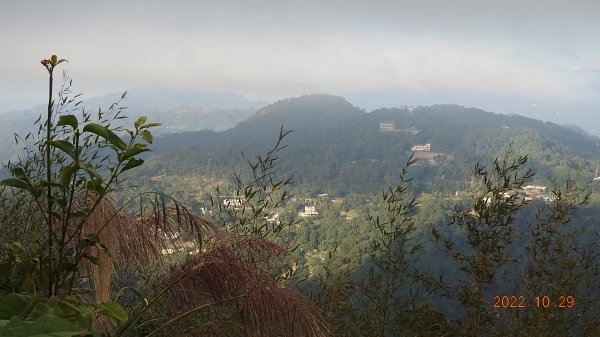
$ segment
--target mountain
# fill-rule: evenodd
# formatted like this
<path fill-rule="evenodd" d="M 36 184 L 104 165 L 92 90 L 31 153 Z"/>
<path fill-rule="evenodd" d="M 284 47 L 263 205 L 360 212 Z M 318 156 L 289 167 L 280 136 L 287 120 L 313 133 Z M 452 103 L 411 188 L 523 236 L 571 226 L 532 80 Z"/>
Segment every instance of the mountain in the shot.
<path fill-rule="evenodd" d="M 153 87 L 149 88 L 136 88 L 127 92 L 125 104 L 127 108 L 126 114 L 131 120 L 143 115 L 154 122 L 162 123 L 162 126 L 155 129 L 156 134 L 206 130 L 224 130 L 232 127 L 249 117 L 259 108 L 269 103 L 261 101 L 250 101 L 241 95 L 231 92 L 196 91 L 161 87 Z M 84 101 L 84 106 L 93 109 L 100 107 L 107 107 L 114 102 L 118 101 L 123 93 L 113 93 L 91 99 Z"/>
<path fill-rule="evenodd" d="M 268 103 L 251 101 L 240 95 L 232 92 L 216 92 L 183 90 L 161 87 L 139 88 L 130 90 L 127 94 L 121 105 L 127 107 L 125 114 L 131 121 L 144 114 L 152 121 L 164 124 L 154 130 L 155 134 L 205 130 L 217 130 L 221 131 L 232 127 L 246 119 L 258 109 Z M 46 106 L 38 106 L 27 110 L 9 112 L 0 114 L 0 161 L 5 161 L 16 156 L 18 152 L 14 139 L 14 133 L 22 135 L 32 129 L 32 124 L 38 116 L 45 115 Z M 119 101 L 123 93 L 109 94 L 84 100 L 81 105 L 88 111 L 95 111 L 99 108 L 106 110 L 114 103 Z"/>
<path fill-rule="evenodd" d="M 221 109 L 222 110 L 243 110 L 250 109 L 255 110 L 268 104 L 267 102 L 261 101 L 251 101 L 239 94 L 232 92 L 204 91 L 179 89 L 164 87 L 150 87 L 148 88 L 136 88 L 128 90 L 127 99 L 127 103 L 129 110 L 135 113 L 150 113 L 164 111 L 177 106 L 188 106 L 201 108 L 209 110 Z M 107 106 L 118 100 L 123 92 L 116 92 L 86 100 L 85 106 Z"/>
<path fill-rule="evenodd" d="M 167 135 L 158 138 L 153 148 L 158 152 L 169 151 L 178 148 L 183 148 L 191 146 L 207 149 L 211 148 L 232 146 L 237 147 L 242 143 L 245 151 L 251 151 L 256 147 L 264 149 L 266 145 L 274 142 L 282 126 L 287 130 L 292 130 L 299 135 L 290 136 L 287 141 L 292 143 L 308 141 L 312 143 L 311 139 L 319 139 L 320 136 L 340 127 L 345 127 L 362 117 L 364 112 L 353 106 L 341 97 L 325 95 L 307 95 L 301 97 L 282 100 L 258 110 L 246 120 L 228 130 L 218 133 L 209 131 L 197 132 L 189 132 Z"/>
<path fill-rule="evenodd" d="M 294 175 L 298 183 L 334 189 L 342 193 L 353 191 L 375 191 L 394 180 L 414 145 L 430 144 L 430 151 L 417 153 L 422 158 L 419 170 L 414 172 L 420 191 L 450 191 L 462 188 L 477 161 L 485 162 L 504 153 L 510 145 L 514 153 L 530 155 L 530 165 L 538 171 L 536 179 L 547 182 L 579 170 L 591 177 L 592 172 L 600 166 L 600 139 L 550 122 L 543 122 L 517 115 L 502 115 L 456 105 L 439 105 L 410 108 L 381 109 L 366 113 L 340 97 L 325 95 L 309 95 L 280 101 L 259 110 L 245 121 L 223 132 L 192 132 L 159 136 L 154 145 L 155 157 L 149 160 L 149 169 L 155 168 L 168 173 L 184 175 L 188 172 L 206 172 L 217 169 L 227 171 L 240 166 L 241 151 L 248 157 L 263 153 L 274 144 L 281 127 L 295 131 L 284 140 L 288 148 L 280 154 L 280 170 Z M 380 131 L 380 123 L 394 123 L 393 132 Z"/>

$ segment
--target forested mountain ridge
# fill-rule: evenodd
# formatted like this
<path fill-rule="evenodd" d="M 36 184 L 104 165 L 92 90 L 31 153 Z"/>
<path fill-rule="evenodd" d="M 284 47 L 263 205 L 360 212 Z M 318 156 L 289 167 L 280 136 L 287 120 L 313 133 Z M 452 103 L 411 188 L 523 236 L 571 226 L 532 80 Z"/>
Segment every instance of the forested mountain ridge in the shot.
<path fill-rule="evenodd" d="M 281 127 L 295 131 L 284 140 L 289 147 L 281 153 L 281 169 L 294 175 L 298 182 L 337 190 L 342 193 L 353 191 L 372 192 L 393 181 L 397 170 L 414 145 L 430 144 L 430 151 L 419 153 L 423 158 L 420 169 L 415 174 L 421 191 L 443 190 L 449 192 L 460 188 L 471 172 L 474 163 L 495 157 L 510 146 L 515 152 L 530 155 L 530 163 L 538 172 L 536 179 L 546 182 L 555 179 L 561 180 L 569 174 L 579 171 L 590 180 L 595 169 L 599 168 L 600 151 L 599 138 L 579 133 L 569 128 L 516 115 L 502 115 L 456 105 L 439 105 L 410 108 L 381 109 L 366 113 L 340 97 L 325 95 L 309 95 L 280 101 L 259 110 L 245 121 L 230 129 L 220 132 L 205 131 L 165 135 L 157 138 L 154 148 L 154 157 L 147 168 L 152 172 L 153 168 L 173 174 L 182 174 L 235 167 L 240 163 L 241 151 L 250 156 L 260 153 L 272 145 Z M 394 130 L 386 130 L 381 123 L 394 124 Z"/>
<path fill-rule="evenodd" d="M 295 131 L 283 139 L 286 148 L 277 153 L 275 180 L 292 174 L 296 183 L 288 189 L 293 196 L 285 206 L 262 217 L 256 221 L 299 220 L 283 237 L 299 247 L 295 254 L 306 281 L 306 293 L 317 293 L 325 281 L 336 291 L 343 285 L 375 282 L 369 271 L 381 252 L 369 255 L 369 250 L 384 247 L 373 242 L 383 235 L 395 236 L 398 232 L 380 225 L 387 213 L 400 231 L 413 225 L 412 231 L 397 236 L 419 245 L 418 261 L 408 267 L 436 277 L 433 288 L 451 290 L 443 296 L 434 295 L 428 303 L 445 315 L 444 324 L 455 321 L 461 327 L 466 314 L 461 308 L 471 293 L 459 293 L 458 289 L 473 291 L 464 264 L 476 243 L 472 238 L 491 233 L 488 229 L 503 221 L 508 222 L 505 242 L 499 245 L 495 238 L 485 239 L 496 248 L 502 245 L 503 257 L 489 284 L 478 295 L 483 299 L 480 305 L 495 315 L 493 297 L 524 294 L 527 286 L 521 278 L 523 269 L 531 259 L 530 248 L 549 239 L 534 237 L 545 231 L 567 236 L 577 231 L 579 237 L 573 240 L 586 257 L 595 247 L 600 200 L 600 179 L 593 179 L 600 162 L 599 139 L 565 127 L 516 115 L 502 115 L 456 105 L 442 105 L 380 109 L 368 113 L 351 105 L 339 96 L 309 95 L 280 101 L 258 111 L 247 120 L 224 132 L 196 132 L 158 136 L 144 166 L 129 181 L 132 185 L 164 190 L 196 211 L 211 216 L 231 207 L 224 201 L 244 195 L 244 187 L 253 185 L 248 163 L 257 163 L 254 155 L 263 155 L 275 144 L 281 128 Z M 564 204 L 588 194 L 591 201 L 588 207 L 570 204 L 571 219 L 557 217 Z M 581 287 L 571 291 L 583 307 L 584 301 L 597 299 L 596 287 Z M 383 300 L 402 298 L 412 281 L 397 281 L 399 296 L 382 295 Z M 414 153 L 420 159 L 404 171 L 406 163 L 416 144 L 428 150 Z M 527 296 L 528 306 L 535 309 L 534 299 L 550 292 L 538 291 Z M 549 216 L 566 221 L 562 232 L 551 227 L 556 220 L 546 221 Z M 489 188 L 482 188 L 482 169 L 489 173 Z M 408 209 L 397 206 L 415 196 L 415 203 Z M 349 310 L 361 309 L 360 294 Z M 588 268 L 570 257 L 569 266 Z M 232 209 L 242 213 L 256 207 L 251 206 Z M 510 206 L 514 213 L 495 215 Z M 409 189 L 397 189 L 399 179 Z M 397 199 L 388 199 L 391 193 L 400 193 Z M 544 258 L 553 259 L 556 254 L 544 254 Z M 532 168 L 536 174 L 530 177 L 527 168 Z M 378 291 L 379 285 L 363 289 Z M 516 156 L 521 164 L 510 164 Z M 382 256 L 403 256 L 400 252 Z M 536 224 L 549 227 L 540 231 Z M 543 260 L 540 265 L 555 266 Z M 342 314 L 341 325 L 345 326 L 346 319 Z M 333 310 L 345 310 L 335 304 Z M 565 240 L 557 239 L 559 247 Z M 425 288 L 419 284 L 417 293 Z M 351 303 L 343 297 L 341 303 Z"/>
<path fill-rule="evenodd" d="M 285 99 L 274 103 L 258 110 L 246 120 L 232 128 L 218 134 L 208 131 L 178 133 L 158 138 L 155 147 L 155 152 L 167 151 L 176 148 L 187 147 L 212 148 L 241 143 L 246 144 L 246 148 L 252 148 L 248 144 L 269 146 L 282 126 L 287 130 L 292 130 L 300 134 L 285 140 L 292 143 L 303 142 L 310 138 L 319 137 L 329 130 L 339 128 L 363 116 L 364 112 L 349 103 L 340 97 L 325 95 L 308 95 L 303 97 Z"/>

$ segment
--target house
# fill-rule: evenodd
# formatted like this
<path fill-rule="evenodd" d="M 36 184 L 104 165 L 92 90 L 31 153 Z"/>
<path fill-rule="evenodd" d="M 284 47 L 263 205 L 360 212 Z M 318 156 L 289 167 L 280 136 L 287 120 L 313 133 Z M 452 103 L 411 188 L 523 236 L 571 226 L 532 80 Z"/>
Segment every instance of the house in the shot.
<path fill-rule="evenodd" d="M 431 144 L 429 143 L 425 143 L 427 144 L 418 145 L 414 145 L 411 149 L 411 151 L 424 152 L 430 152 L 431 150 Z"/>
<path fill-rule="evenodd" d="M 279 217 L 279 213 L 275 213 L 274 215 L 270 216 L 265 216 L 265 219 L 270 223 L 274 223 Z"/>
<path fill-rule="evenodd" d="M 317 215 L 320 213 L 316 210 L 316 206 L 304 206 L 304 211 L 302 211 L 298 212 L 298 216 L 303 217 L 308 217 L 316 215 Z"/>
<path fill-rule="evenodd" d="M 243 204 L 243 203 L 242 199 L 238 198 L 227 198 L 222 201 L 224 207 L 225 206 L 227 208 L 240 208 Z"/>
<path fill-rule="evenodd" d="M 395 122 L 381 122 L 379 128 L 381 132 L 393 132 L 397 129 L 396 128 Z"/>
<path fill-rule="evenodd" d="M 410 134 L 414 135 L 419 133 L 420 131 L 421 130 L 413 126 L 408 128 L 397 128 L 396 126 L 396 122 L 392 121 L 388 121 L 390 122 L 380 122 L 379 128 L 380 132 L 392 132 Z"/>
<path fill-rule="evenodd" d="M 410 134 L 415 135 L 419 133 L 420 131 L 420 129 L 418 129 L 415 127 L 410 127 L 408 128 L 398 129 L 395 131 L 401 132 L 406 134 Z"/>
<path fill-rule="evenodd" d="M 546 193 L 547 188 L 546 186 L 536 185 L 528 185 L 524 187 L 523 188 L 523 192 L 526 198 L 531 198 L 526 200 L 538 199 L 542 198 Z"/>
<path fill-rule="evenodd" d="M 546 186 L 538 185 L 529 185 L 524 187 L 523 188 L 524 192 L 527 193 L 543 193 L 545 192 L 547 188 Z"/>

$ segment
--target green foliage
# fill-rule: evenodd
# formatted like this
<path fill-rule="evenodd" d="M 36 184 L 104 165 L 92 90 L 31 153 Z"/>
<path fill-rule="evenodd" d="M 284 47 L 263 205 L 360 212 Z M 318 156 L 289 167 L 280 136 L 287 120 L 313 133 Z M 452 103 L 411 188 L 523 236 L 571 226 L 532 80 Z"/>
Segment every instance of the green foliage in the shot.
<path fill-rule="evenodd" d="M 23 321 L 17 317 L 13 317 L 8 321 L 0 321 L 0 336 L 7 337 L 71 337 L 80 333 L 81 333 L 81 329 L 75 325 L 55 315 L 44 315 L 33 320 Z"/>
<path fill-rule="evenodd" d="M 424 298 L 418 294 L 420 287 L 418 280 L 425 276 L 414 269 L 424 245 L 418 239 L 418 230 L 414 216 L 419 202 L 409 194 L 408 183 L 412 180 L 407 178 L 408 168 L 416 163 L 417 159 L 411 156 L 402 170 L 399 183 L 393 188 L 383 191 L 381 208 L 375 213 L 369 213 L 367 219 L 374 236 L 367 250 L 366 264 L 358 267 L 351 264 L 345 265 L 339 273 L 334 273 L 329 264 L 325 266 L 324 276 L 320 278 L 319 295 L 319 303 L 331 313 L 334 326 L 338 335 L 351 336 L 440 336 L 451 335 L 453 330 L 441 314 L 429 305 L 423 302 Z M 327 260 L 332 261 L 332 252 Z M 353 273 L 359 278 L 353 280 Z"/>
<path fill-rule="evenodd" d="M 551 336 L 585 335 L 585 331 L 599 324 L 598 302 L 600 297 L 597 286 L 600 282 L 600 254 L 598 250 L 599 233 L 591 231 L 577 221 L 577 211 L 588 205 L 589 196 L 570 178 L 565 184 L 554 189 L 552 193 L 553 199 L 551 203 L 539 205 L 535 215 L 535 221 L 529 221 L 526 231 L 532 237 L 526 248 L 529 262 L 524 269 L 524 291 L 531 298 L 547 296 L 556 302 L 571 295 L 577 301 L 576 306 L 566 311 L 555 305 L 545 310 L 531 310 L 527 312 L 527 319 L 512 317 L 517 323 L 518 329 L 528 336 L 536 336 L 540 334 Z"/>
<path fill-rule="evenodd" d="M 498 284 L 509 280 L 501 273 L 504 266 L 515 261 L 509 250 L 511 244 L 515 239 L 515 216 L 526 202 L 518 191 L 534 173 L 529 169 L 523 172 L 523 168 L 527 161 L 527 156 L 521 156 L 515 159 L 511 157 L 510 149 L 502 159 L 496 159 L 489 169 L 478 163 L 475 168 L 473 182 L 475 189 L 471 205 L 459 208 L 454 213 L 451 225 L 459 229 L 464 237 L 466 245 L 462 247 L 451 239 L 442 237 L 436 229 L 432 229 L 432 235 L 452 257 L 461 273 L 458 282 L 447 289 L 447 296 L 459 300 L 464 307 L 465 316 L 461 331 L 467 336 L 479 336 L 487 333 L 494 324 L 494 312 L 488 302 L 488 298 Z"/>
<path fill-rule="evenodd" d="M 147 150 L 147 145 L 136 142 L 139 137 L 152 140 L 148 128 L 157 124 L 146 124 L 142 117 L 135 124 L 135 130 L 126 130 L 131 137 L 124 141 L 117 133 L 121 130 L 109 128 L 111 121 L 120 118 L 120 109 L 104 114 L 99 110 L 96 122 L 90 122 L 92 115 L 82 109 L 80 119 L 74 113 L 80 103 L 68 98 L 70 84 L 62 88 L 57 103 L 53 100 L 53 73 L 56 66 L 65 61 L 53 55 L 40 63 L 50 72 L 47 122 L 39 125 L 37 139 L 30 137 L 39 154 L 46 154 L 45 159 L 33 152 L 20 162 L 8 164 L 13 177 L 3 180 L 0 185 L 6 187 L 2 195 L 4 205 L 2 221 L 3 226 L 2 239 L 3 245 L 0 249 L 0 268 L 2 272 L 0 279 L 0 313 L 5 321 L 0 328 L 0 336 L 69 336 L 92 331 L 92 322 L 102 316 L 117 322 L 126 322 L 128 318 L 121 304 L 112 301 L 100 302 L 76 299 L 72 295 L 80 291 L 74 286 L 85 286 L 87 277 L 80 277 L 87 264 L 100 265 L 101 260 L 94 248 L 103 255 L 109 251 L 98 237 L 108 224 L 101 224 L 95 232 L 90 232 L 90 223 L 96 209 L 111 192 L 121 172 L 139 165 L 144 161 L 134 157 Z M 11 208 L 21 210 L 12 214 Z M 144 130 L 144 137 L 139 133 Z"/>
<path fill-rule="evenodd" d="M 366 279 L 358 284 L 360 290 L 367 302 L 358 306 L 362 309 L 357 312 L 355 317 L 358 328 L 363 336 L 389 336 L 397 334 L 392 332 L 403 330 L 404 323 L 407 319 L 406 313 L 412 309 L 408 292 L 410 288 L 412 268 L 416 253 L 423 247 L 418 242 L 414 242 L 415 226 L 414 220 L 411 215 L 417 204 L 416 199 L 410 197 L 406 183 L 410 181 L 406 176 L 408 167 L 417 161 L 411 157 L 402 171 L 399 184 L 394 188 L 383 192 L 383 203 L 385 208 L 381 214 L 369 215 L 369 220 L 376 235 L 368 254 L 372 264 L 369 268 Z M 408 335 L 413 333 L 405 331 Z"/>
<path fill-rule="evenodd" d="M 577 185 L 588 184 L 591 179 L 588 171 L 599 163 L 589 154 L 597 153 L 596 141 L 554 125 L 513 116 L 502 116 L 454 106 L 419 107 L 412 114 L 406 109 L 384 110 L 361 116 L 337 103 L 328 105 L 332 115 L 314 118 L 327 113 L 308 101 L 325 99 L 309 97 L 280 102 L 230 131 L 222 134 L 207 133 L 197 148 L 159 155 L 149 161 L 149 174 L 166 171 L 171 175 L 160 180 L 191 179 L 185 172 L 190 171 L 198 181 L 223 181 L 223 173 L 239 164 L 237 149 L 230 148 L 227 142 L 236 142 L 238 136 L 248 148 L 259 147 L 271 121 L 293 121 L 294 135 L 286 152 L 282 154 L 278 174 L 293 174 L 296 181 L 293 191 L 297 198 L 288 202 L 287 212 L 294 214 L 307 205 L 316 205 L 320 214 L 305 219 L 285 233 L 298 243 L 297 259 L 306 269 L 299 272 L 309 280 L 305 287 L 329 313 L 335 331 L 342 336 L 358 334 L 356 329 L 349 328 L 351 311 L 360 311 L 367 301 L 357 304 L 361 290 L 357 285 L 368 279 L 372 248 L 370 242 L 382 233 L 362 218 L 361 214 L 371 214 L 384 222 L 386 208 L 373 199 L 372 189 L 391 183 L 391 174 L 412 144 L 430 142 L 437 144 L 436 150 L 452 156 L 425 156 L 411 168 L 412 182 L 409 195 L 419 196 L 419 205 L 409 214 L 414 227 L 411 241 L 424 247 L 418 251 L 420 259 L 411 264 L 408 280 L 398 287 L 400 293 L 421 292 L 405 311 L 406 317 L 439 330 L 413 327 L 424 332 L 461 335 L 520 333 L 516 327 L 535 315 L 521 315 L 516 311 L 492 309 L 494 295 L 526 294 L 532 300 L 523 275 L 532 260 L 526 249 L 533 241 L 527 224 L 536 223 L 535 212 L 536 205 L 549 205 L 552 201 L 525 203 L 522 189 L 524 181 L 551 187 L 565 185 L 576 170 L 579 174 Z M 593 205 L 566 216 L 571 222 L 564 227 L 578 232 L 573 241 L 571 257 L 564 254 L 546 265 L 555 266 L 562 258 L 575 274 L 580 273 L 571 266 L 586 266 L 588 273 L 584 278 L 559 276 L 565 280 L 586 279 L 578 289 L 586 294 L 577 296 L 597 304 L 599 295 L 588 289 L 596 289 L 599 281 L 590 276 L 597 265 L 594 227 L 600 209 Z M 383 134 L 375 126 L 382 120 L 394 120 L 401 126 L 413 125 L 422 130 L 417 135 Z M 577 326 L 566 322 L 575 320 L 584 311 L 562 310 L 562 316 L 529 308 L 533 312 L 561 319 L 562 325 L 573 329 Z M 589 322 L 579 330 L 592 329 L 598 310 L 585 309 Z M 493 159 L 506 144 L 512 144 L 513 155 Z M 478 165 L 475 177 L 470 179 L 471 162 L 490 162 L 489 166 Z M 306 120 L 299 120 L 293 114 L 303 107 L 308 111 Z M 415 320 L 410 312 L 431 319 Z M 430 242 L 430 229 L 438 244 Z M 374 325 L 382 318 L 376 317 L 368 323 Z M 405 330 L 412 331 L 408 323 L 403 323 Z M 576 193 L 582 196 L 589 191 L 581 190 Z M 314 197 L 327 192 L 330 197 Z M 193 197 L 193 192 L 178 190 Z M 414 283 L 414 276 L 424 283 Z M 349 117 L 343 118 L 343 110 Z"/>
<path fill-rule="evenodd" d="M 111 124 L 123 116 L 117 102 L 106 113 L 99 110 L 95 116 L 78 107 L 80 103 L 68 98 L 70 83 L 61 90 L 56 105 L 53 96 L 53 68 L 64 61 L 54 56 L 41 62 L 49 72 L 48 116 L 45 123 L 39 124 L 37 136 L 31 136 L 24 159 L 7 165 L 13 176 L 1 182 L 0 239 L 0 314 L 0 336 L 134 336 L 171 335 L 182 328 L 196 335 L 230 334 L 242 328 L 251 335 L 306 336 L 325 337 L 328 333 L 313 305 L 304 298 L 282 286 L 282 273 L 291 270 L 291 256 L 283 247 L 263 238 L 276 235 L 287 226 L 281 220 L 276 224 L 263 217 L 283 205 L 290 197 L 284 189 L 292 179 L 276 180 L 274 170 L 278 152 L 284 148 L 280 143 L 287 133 L 281 130 L 279 140 L 272 151 L 252 165 L 253 175 L 251 183 L 238 191 L 248 202 L 249 211 L 229 222 L 232 233 L 224 231 L 208 220 L 193 215 L 179 203 L 160 193 L 141 193 L 117 207 L 110 196 L 119 194 L 125 178 L 123 173 L 144 164 L 143 156 L 154 139 L 149 129 L 158 125 L 141 116 L 133 124 L 133 130 Z M 122 282 L 116 274 L 128 276 L 132 279 L 115 295 L 114 283 Z M 133 201 L 139 201 L 140 209 L 134 216 L 123 211 Z M 236 176 L 239 186 L 243 185 L 241 176 Z"/>
<path fill-rule="evenodd" d="M 3 297 L 0 301 L 0 336 L 72 336 L 76 334 L 87 335 L 92 328 L 92 321 L 97 314 L 112 314 L 103 312 L 102 304 L 98 305 L 68 297 L 61 299 L 54 297 L 46 298 L 28 294 L 12 293 Z"/>
<path fill-rule="evenodd" d="M 223 146 L 222 137 L 207 133 L 206 149 L 162 155 L 145 162 L 154 138 L 149 129 L 159 125 L 141 115 L 130 130 L 113 125 L 122 118 L 119 104 L 93 115 L 78 106 L 77 96 L 69 99 L 70 83 L 61 89 L 57 100 L 52 99 L 53 69 L 63 61 L 54 56 L 41 62 L 50 74 L 48 117 L 45 123 L 36 122 L 39 132 L 23 137 L 29 147 L 24 159 L 7 165 L 11 176 L 0 182 L 0 336 L 140 336 L 171 335 L 326 336 L 330 331 L 339 336 L 597 336 L 600 323 L 598 232 L 594 220 L 598 213 L 597 195 L 589 208 L 587 190 L 580 187 L 581 180 L 571 174 L 594 163 L 587 155 L 598 153 L 594 141 L 555 126 L 451 106 L 376 111 L 368 116 L 339 98 L 317 96 L 279 102 L 225 135 L 240 139 L 255 152 L 262 152 L 269 137 L 263 126 L 287 125 L 299 130 L 300 137 L 288 140 L 292 151 L 282 151 L 289 132 L 281 128 L 277 142 L 262 155 L 247 161 L 248 171 L 240 171 L 227 181 L 226 172 L 239 168 L 238 146 Z M 153 176 L 154 189 L 167 188 L 219 219 L 224 231 L 206 219 L 193 216 L 181 204 L 160 193 L 139 193 L 140 208 L 134 216 L 132 202 L 120 192 L 126 177 L 149 187 L 141 175 Z M 526 202 L 521 188 L 535 176 L 527 166 L 537 169 L 536 180 L 556 186 L 547 201 Z M 478 163 L 466 191 L 465 163 L 491 158 L 509 141 L 517 151 L 510 151 L 487 166 Z M 561 296 L 574 295 L 576 306 L 567 310 L 554 306 L 543 310 L 530 302 L 546 294 L 556 303 Z M 419 127 L 416 134 L 384 134 L 375 128 L 381 120 L 395 120 L 400 124 Z M 515 294 L 528 298 L 528 306 L 522 309 L 494 308 L 494 296 Z M 403 164 L 403 156 L 414 143 L 434 142 L 439 155 L 416 154 Z M 314 293 L 329 322 L 326 327 L 314 305 L 285 286 L 297 286 Z M 401 180 L 383 192 L 379 201 L 370 192 L 396 180 L 391 172 L 402 164 Z M 320 213 L 297 222 L 293 215 L 307 205 L 316 205 Z M 202 196 L 216 185 L 209 209 Z M 295 257 L 275 241 L 294 248 Z M 291 174 L 297 174 L 301 185 L 293 185 Z M 305 284 L 290 282 L 305 276 Z M 114 270 L 124 278 L 110 278 Z"/>
<path fill-rule="evenodd" d="M 453 305 L 462 307 L 457 313 L 461 320 L 460 336 L 584 336 L 598 324 L 598 312 L 595 306 L 599 297 L 597 285 L 600 281 L 598 270 L 600 263 L 595 242 L 585 237 L 595 232 L 581 222 L 575 224 L 576 211 L 587 204 L 588 198 L 583 190 L 577 187 L 572 180 L 568 180 L 563 188 L 557 188 L 553 191 L 550 203 L 539 202 L 534 217 L 525 218 L 532 207 L 528 207 L 521 190 L 527 180 L 533 177 L 533 172 L 525 167 L 528 158 L 524 156 L 513 158 L 509 150 L 502 159 L 496 159 L 489 169 L 477 164 L 472 182 L 474 190 L 471 203 L 456 209 L 450 226 L 456 233 L 451 236 L 440 233 L 436 228 L 432 229 L 433 236 L 442 249 L 451 257 L 460 273 L 443 281 L 442 275 L 434 288 L 446 296 L 455 300 Z M 561 295 L 564 303 L 569 295 L 582 300 L 575 307 L 566 309 L 559 306 Z M 498 300 L 507 296 L 521 302 L 520 308 L 512 308 Z M 545 295 L 554 302 L 548 308 L 542 307 L 539 302 Z"/>
<path fill-rule="evenodd" d="M 287 146 L 282 144 L 283 139 L 292 131 L 284 131 L 282 127 L 275 145 L 267 153 L 265 157 L 258 156 L 255 161 L 247 161 L 251 172 L 249 177 L 236 172 L 233 190 L 229 196 L 220 196 L 221 190 L 217 185 L 216 197 L 210 196 L 211 205 L 218 210 L 217 215 L 226 228 L 232 232 L 266 238 L 276 238 L 281 231 L 288 228 L 296 223 L 293 219 L 283 219 L 279 216 L 279 212 L 292 196 L 287 188 L 294 183 L 291 176 L 283 177 L 278 176 L 277 167 L 279 159 L 279 153 Z"/>
<path fill-rule="evenodd" d="M 529 154 L 529 165 L 537 172 L 536 183 L 547 184 L 553 179 L 563 183 L 572 170 L 581 170 L 589 176 L 599 164 L 598 138 L 584 136 L 564 127 L 514 115 L 506 116 L 454 105 L 440 105 L 415 108 L 412 112 L 406 108 L 376 110 L 370 113 L 364 113 L 341 98 L 324 95 L 311 95 L 281 101 L 259 111 L 255 116 L 224 132 L 199 132 L 165 136 L 155 143 L 156 157 L 150 159 L 150 165 L 157 167 L 173 175 L 216 174 L 240 169 L 239 152 L 262 152 L 270 142 L 269 136 L 282 125 L 294 130 L 293 136 L 289 137 L 289 147 L 281 156 L 280 171 L 282 175 L 292 175 L 297 184 L 341 196 L 352 193 L 375 194 L 384 186 L 394 186 L 397 168 L 403 166 L 403 159 L 414 144 L 432 143 L 432 152 L 416 154 L 423 157 L 413 171 L 414 182 L 412 189 L 416 196 L 423 192 L 451 194 L 466 187 L 464 182 L 469 179 L 473 163 L 492 161 L 507 144 L 512 144 L 516 154 Z M 398 128 L 416 128 L 417 133 L 396 132 L 386 133 L 379 130 L 379 122 L 395 121 Z"/>

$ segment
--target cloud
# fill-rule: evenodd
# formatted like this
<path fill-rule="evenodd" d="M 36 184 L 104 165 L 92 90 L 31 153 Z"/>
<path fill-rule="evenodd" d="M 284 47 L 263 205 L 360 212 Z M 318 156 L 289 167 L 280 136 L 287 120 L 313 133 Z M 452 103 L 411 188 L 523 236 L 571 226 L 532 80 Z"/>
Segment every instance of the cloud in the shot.
<path fill-rule="evenodd" d="M 158 83 L 227 90 L 258 91 L 279 95 L 297 94 L 309 92 L 329 92 L 375 90 L 437 91 L 485 93 L 494 92 L 498 94 L 542 97 L 560 96 L 565 98 L 575 93 L 568 73 L 547 68 L 508 49 L 487 44 L 449 42 L 436 39 L 416 39 L 408 37 L 372 35 L 353 36 L 324 34 L 317 36 L 306 34 L 292 37 L 273 35 L 253 39 L 245 35 L 229 36 L 226 40 L 219 36 L 200 36 L 177 38 L 161 41 L 160 48 L 145 52 L 149 57 L 132 53 L 124 55 L 114 61 L 95 65 L 86 74 L 101 81 L 111 79 L 140 86 Z M 82 62 L 89 58 L 82 55 Z"/>
<path fill-rule="evenodd" d="M 437 92 L 483 95 L 492 94 L 538 98 L 553 97 L 568 99 L 590 92 L 599 79 L 588 70 L 597 67 L 599 53 L 594 34 L 600 29 L 596 15 L 600 7 L 589 1 L 581 0 L 567 3 L 532 1 L 485 2 L 485 6 L 479 1 L 376 1 L 367 3 L 359 1 L 226 1 L 220 2 L 176 1 L 86 2 L 85 7 L 74 1 L 57 0 L 53 5 L 38 8 L 19 2 L 9 2 L 0 15 L 0 29 L 12 32 L 0 35 L 0 44 L 6 46 L 0 66 L 0 101 L 5 102 L 22 95 L 21 101 L 44 93 L 44 70 L 36 64 L 40 58 L 56 53 L 73 61 L 67 66 L 78 88 L 91 95 L 139 86 L 164 85 L 213 90 L 232 90 L 262 98 L 272 99 L 313 92 L 401 91 L 418 93 Z M 575 65 L 582 71 L 573 71 Z"/>

